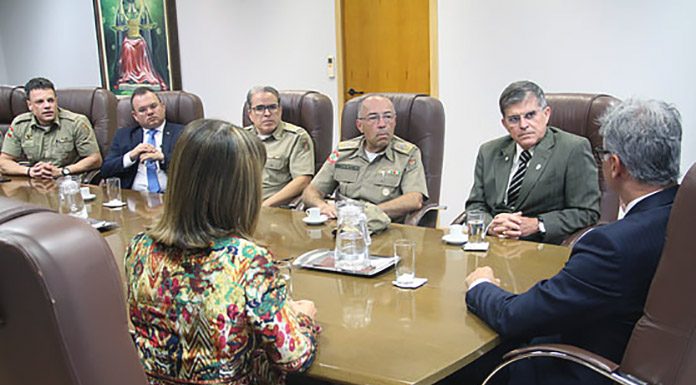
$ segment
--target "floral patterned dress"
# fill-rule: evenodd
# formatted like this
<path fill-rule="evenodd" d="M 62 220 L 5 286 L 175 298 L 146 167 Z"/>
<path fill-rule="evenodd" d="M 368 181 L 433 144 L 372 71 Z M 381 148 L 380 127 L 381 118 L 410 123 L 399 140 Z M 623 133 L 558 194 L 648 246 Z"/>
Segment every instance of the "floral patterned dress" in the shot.
<path fill-rule="evenodd" d="M 135 344 L 151 384 L 214 384 L 237 385 L 273 383 L 284 383 L 286 372 L 306 370 L 313 361 L 316 347 L 316 329 L 311 319 L 304 314 L 296 313 L 286 305 L 286 287 L 272 263 L 272 257 L 267 250 L 247 240 L 236 237 L 219 239 L 204 250 L 182 250 L 164 246 L 142 233 L 134 237 L 126 253 L 125 264 L 130 318 L 135 328 Z"/>

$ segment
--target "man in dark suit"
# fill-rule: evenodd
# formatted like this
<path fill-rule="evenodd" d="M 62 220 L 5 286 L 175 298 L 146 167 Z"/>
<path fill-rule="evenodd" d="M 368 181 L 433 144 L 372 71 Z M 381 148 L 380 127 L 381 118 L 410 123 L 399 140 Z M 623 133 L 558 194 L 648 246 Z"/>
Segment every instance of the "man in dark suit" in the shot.
<path fill-rule="evenodd" d="M 599 354 L 619 363 L 633 328 L 641 315 L 649 287 L 661 255 L 668 218 L 677 187 L 682 129 L 678 110 L 660 101 L 627 100 L 608 112 L 602 119 L 601 133 L 604 139 L 602 171 L 608 186 L 618 193 L 626 216 L 616 222 L 594 229 L 578 240 L 565 267 L 556 275 L 538 283 L 525 293 L 515 295 L 501 288 L 490 267 L 478 268 L 466 278 L 467 287 L 466 300 L 469 310 L 479 316 L 505 339 L 532 339 L 532 343 L 538 342 L 571 344 Z M 611 382 L 583 367 L 560 360 L 534 359 L 515 363 L 509 373 L 511 383 L 536 384 L 601 384 Z"/>
<path fill-rule="evenodd" d="M 574 232 L 595 223 L 599 217 L 599 189 L 596 165 L 588 139 L 546 125 L 552 112 L 540 87 L 530 81 L 521 81 L 510 84 L 502 93 L 499 102 L 503 125 L 510 134 L 484 144 L 480 147 L 476 162 L 474 184 L 466 204 L 466 211 L 478 210 L 484 212 L 490 235 L 509 238 L 520 238 L 549 243 L 558 243 Z"/>
<path fill-rule="evenodd" d="M 183 125 L 165 122 L 166 108 L 157 95 L 151 90 L 145 87 L 135 89 L 131 97 L 132 116 L 140 126 L 129 128 L 121 128 L 117 131 L 107 156 L 101 168 L 102 178 L 115 177 L 120 177 L 122 187 L 140 191 L 161 192 L 165 190 L 167 182 L 166 172 L 174 146 L 183 129 Z"/>

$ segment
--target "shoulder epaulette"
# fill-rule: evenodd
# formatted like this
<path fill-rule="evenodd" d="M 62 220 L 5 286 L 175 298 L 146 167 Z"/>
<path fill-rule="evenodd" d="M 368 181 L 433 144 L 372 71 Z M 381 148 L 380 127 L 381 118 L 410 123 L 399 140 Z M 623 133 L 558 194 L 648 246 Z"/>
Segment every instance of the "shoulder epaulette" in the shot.
<path fill-rule="evenodd" d="M 359 148 L 361 140 L 361 137 L 357 137 L 352 139 L 340 142 L 338 144 L 337 148 L 339 151 L 352 150 Z"/>
<path fill-rule="evenodd" d="M 402 139 L 398 138 L 397 137 L 393 145 L 394 150 L 400 152 L 404 154 L 409 154 L 414 151 L 415 148 L 417 148 L 415 145 Z"/>

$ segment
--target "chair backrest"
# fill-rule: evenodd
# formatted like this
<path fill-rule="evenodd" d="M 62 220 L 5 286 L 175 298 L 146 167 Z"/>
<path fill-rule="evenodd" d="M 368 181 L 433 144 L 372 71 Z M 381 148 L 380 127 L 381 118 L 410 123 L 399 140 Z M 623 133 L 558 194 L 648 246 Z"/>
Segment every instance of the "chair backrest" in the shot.
<path fill-rule="evenodd" d="M 199 119 L 204 117 L 204 110 L 202 101 L 197 95 L 184 91 L 159 91 L 157 94 L 166 107 L 166 120 L 175 123 L 185 125 L 194 120 Z M 132 116 L 132 110 L 130 102 L 130 97 L 125 97 L 118 100 L 117 115 L 117 128 L 130 127 L 135 127 L 139 125 Z"/>
<path fill-rule="evenodd" d="M 59 106 L 73 112 L 85 115 L 92 124 L 102 155 L 108 150 L 116 130 L 116 108 L 117 100 L 113 93 L 103 88 L 90 87 L 88 88 L 80 88 L 58 89 L 56 91 Z M 3 135 L 13 118 L 20 114 L 28 111 L 26 103 L 26 94 L 23 87 L 19 86 L 15 87 L 0 86 L 0 125 Z"/>
<path fill-rule="evenodd" d="M 82 220 L 51 212 L 45 209 L 1 196 L 0 201 L 0 342 L 0 381 L 5 385 L 43 384 L 66 385 L 98 384 L 105 385 L 129 384 L 146 385 L 147 381 L 128 330 L 123 286 L 115 260 L 103 237 Z"/>
<path fill-rule="evenodd" d="M 304 128 L 312 138 L 314 143 L 315 157 L 315 171 L 318 171 L 328 157 L 332 149 L 333 133 L 333 106 L 331 101 L 327 96 L 316 91 L 300 90 L 279 90 L 282 109 L 282 120 Z M 242 121 L 244 126 L 248 126 L 252 123 L 248 117 L 248 105 L 245 101 L 243 108 L 242 115 Z"/>
<path fill-rule="evenodd" d="M 696 280 L 693 275 L 696 270 L 696 261 L 693 250 L 693 230 L 696 226 L 696 164 L 693 164 L 683 180 L 672 208 L 668 224 L 664 249 L 649 291 L 643 315 L 636 324 L 630 339 L 621 364 L 622 371 L 633 375 L 651 384 L 674 385 L 682 385 L 693 384 L 696 377 L 696 302 L 689 296 L 696 291 Z"/>
<path fill-rule="evenodd" d="M 549 124 L 574 134 L 588 138 L 593 149 L 602 146 L 603 140 L 599 132 L 600 125 L 598 119 L 608 108 L 617 104 L 619 100 L 609 95 L 597 94 L 569 93 L 550 93 L 545 95 L 548 103 L 551 108 L 551 116 Z M 602 173 L 598 172 L 601 193 L 600 222 L 610 222 L 616 220 L 619 206 L 618 195 L 607 187 L 604 182 Z M 601 172 L 601 159 L 596 157 L 598 167 Z"/>
<path fill-rule="evenodd" d="M 445 123 L 444 109 L 442 103 L 436 98 L 421 94 L 389 93 L 383 93 L 393 102 L 397 118 L 395 135 L 414 144 L 420 148 L 424 165 L 429 196 L 427 203 L 439 203 L 444 145 Z M 358 114 L 358 107 L 364 98 L 375 94 L 368 94 L 361 97 L 352 99 L 345 104 L 342 115 L 341 124 L 341 140 L 346 140 L 361 135 L 355 124 Z"/>

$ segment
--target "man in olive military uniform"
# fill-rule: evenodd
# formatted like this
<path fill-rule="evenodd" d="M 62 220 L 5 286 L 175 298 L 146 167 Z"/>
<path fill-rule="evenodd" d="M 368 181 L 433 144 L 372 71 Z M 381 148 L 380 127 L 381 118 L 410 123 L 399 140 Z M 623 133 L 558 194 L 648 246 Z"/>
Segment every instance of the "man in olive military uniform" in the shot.
<path fill-rule="evenodd" d="M 12 122 L 5 135 L 0 156 L 0 169 L 4 174 L 15 175 L 25 175 L 35 178 L 54 178 L 64 175 L 77 174 L 101 167 L 102 159 L 92 126 L 86 117 L 58 107 L 54 85 L 49 80 L 42 78 L 33 78 L 25 86 L 29 112 L 17 116 Z M 17 160 L 25 156 L 29 166 L 20 165 Z"/>
<path fill-rule="evenodd" d="M 370 96 L 363 100 L 359 108 L 356 126 L 363 135 L 353 139 L 339 143 L 338 148 L 329 157 L 303 194 L 305 205 L 320 207 L 322 214 L 332 218 L 336 218 L 336 207 L 324 200 L 324 196 L 331 193 L 338 185 L 338 193 L 342 196 L 375 204 L 393 220 L 402 218 L 407 214 L 421 208 L 423 200 L 428 196 L 424 169 L 422 164 L 420 150 L 414 145 L 394 135 L 396 116 L 392 102 L 388 98 L 381 96 Z"/>
<path fill-rule="evenodd" d="M 311 137 L 303 128 L 281 121 L 282 111 L 279 92 L 274 88 L 269 86 L 251 88 L 247 94 L 248 115 L 253 124 L 245 129 L 257 135 L 266 148 L 267 157 L 263 173 L 263 206 L 279 206 L 287 203 L 301 194 L 303 190 L 309 183 L 314 173 L 314 149 Z"/>

